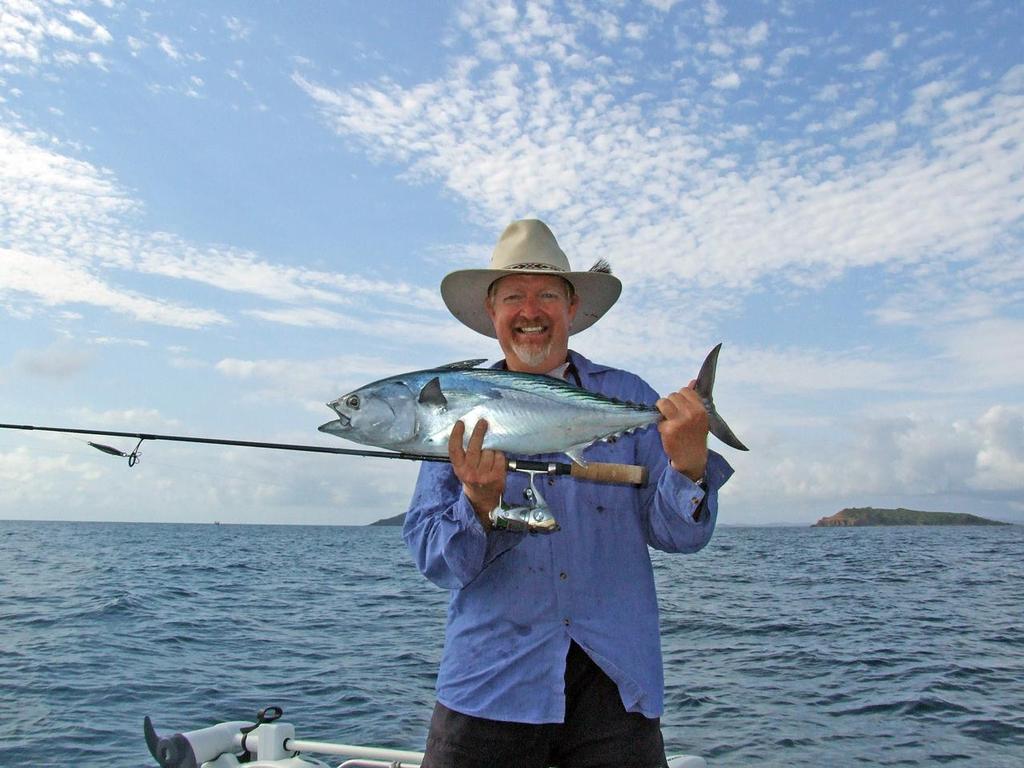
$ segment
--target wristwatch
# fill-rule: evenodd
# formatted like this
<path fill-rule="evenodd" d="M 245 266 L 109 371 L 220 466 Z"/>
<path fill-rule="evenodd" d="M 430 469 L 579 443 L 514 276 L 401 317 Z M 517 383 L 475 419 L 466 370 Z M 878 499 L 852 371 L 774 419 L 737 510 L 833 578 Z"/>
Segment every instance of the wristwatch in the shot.
<path fill-rule="evenodd" d="M 699 522 L 701 519 L 707 503 L 708 488 L 705 475 L 693 482 L 702 490 L 704 494 L 700 502 L 693 511 L 692 515 L 694 522 Z"/>

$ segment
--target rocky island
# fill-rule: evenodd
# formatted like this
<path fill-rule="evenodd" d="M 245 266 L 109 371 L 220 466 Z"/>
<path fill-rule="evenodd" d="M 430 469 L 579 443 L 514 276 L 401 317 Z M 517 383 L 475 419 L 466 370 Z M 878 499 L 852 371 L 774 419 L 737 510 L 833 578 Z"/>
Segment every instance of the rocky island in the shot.
<path fill-rule="evenodd" d="M 383 519 L 380 519 L 370 524 L 372 526 L 403 526 L 405 514 L 404 512 L 391 517 Z"/>
<path fill-rule="evenodd" d="M 811 527 L 827 527 L 933 525 L 979 525 L 988 526 L 1009 524 L 965 513 L 929 512 L 901 508 L 893 509 L 867 508 L 847 508 L 833 515 L 821 518 Z"/>

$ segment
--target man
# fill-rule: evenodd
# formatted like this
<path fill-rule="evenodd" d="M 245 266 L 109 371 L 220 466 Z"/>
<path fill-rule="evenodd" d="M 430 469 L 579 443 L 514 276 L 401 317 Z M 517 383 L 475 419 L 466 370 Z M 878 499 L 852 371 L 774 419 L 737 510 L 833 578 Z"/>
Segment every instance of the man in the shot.
<path fill-rule="evenodd" d="M 651 479 L 645 488 L 590 483 L 564 477 L 546 479 L 542 492 L 562 530 L 545 536 L 491 529 L 489 514 L 503 499 L 520 504 L 527 481 L 520 473 L 507 474 L 502 453 L 482 448 L 486 422 L 475 423 L 466 444 L 465 425 L 457 424 L 448 443 L 451 464 L 423 463 L 403 534 L 420 570 L 434 583 L 451 590 L 446 637 L 424 765 L 429 768 L 595 766 L 651 768 L 666 765 L 659 720 L 663 707 L 663 681 L 656 596 L 648 546 L 671 552 L 695 552 L 709 541 L 716 521 L 718 489 L 733 472 L 721 456 L 707 450 L 708 415 L 691 385 L 661 399 L 636 375 L 594 363 L 568 347 L 568 337 L 594 324 L 616 302 L 622 286 L 609 270 L 574 272 L 547 225 L 534 219 L 513 222 L 501 236 L 488 269 L 455 271 L 444 278 L 440 293 L 454 316 L 470 328 L 499 341 L 508 370 L 560 376 L 587 389 L 624 400 L 656 404 L 665 418 L 658 426 L 589 447 L 584 455 L 587 460 L 646 465 Z"/>

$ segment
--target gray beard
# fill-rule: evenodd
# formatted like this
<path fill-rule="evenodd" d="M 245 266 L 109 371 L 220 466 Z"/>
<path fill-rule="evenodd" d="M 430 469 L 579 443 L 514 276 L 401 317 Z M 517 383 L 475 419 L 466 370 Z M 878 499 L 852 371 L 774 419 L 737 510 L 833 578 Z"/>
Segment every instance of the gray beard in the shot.
<path fill-rule="evenodd" d="M 512 350 L 520 360 L 528 366 L 533 367 L 541 365 L 547 358 L 551 351 L 552 343 L 549 339 L 548 343 L 539 349 L 533 345 L 520 345 L 514 342 L 512 344 Z"/>

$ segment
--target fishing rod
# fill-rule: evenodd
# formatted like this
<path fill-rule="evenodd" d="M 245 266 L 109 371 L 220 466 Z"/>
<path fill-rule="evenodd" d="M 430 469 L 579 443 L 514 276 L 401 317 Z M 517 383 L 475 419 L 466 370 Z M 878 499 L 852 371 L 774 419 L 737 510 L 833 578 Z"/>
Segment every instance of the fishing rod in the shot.
<path fill-rule="evenodd" d="M 138 439 L 135 448 L 129 453 L 105 444 L 87 441 L 90 446 L 107 454 L 128 459 L 129 468 L 134 466 L 140 459 L 139 448 L 144 441 L 168 441 L 344 455 L 417 461 L 450 462 L 448 457 L 392 451 L 382 451 L 296 444 L 120 431 L 0 423 L 0 429 L 120 437 Z M 506 459 L 507 470 L 554 475 L 568 475 L 574 478 L 593 482 L 645 486 L 648 478 L 647 468 L 637 465 L 591 462 L 584 466 L 575 463 L 535 461 L 518 459 Z"/>

